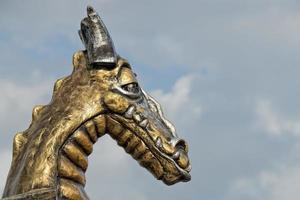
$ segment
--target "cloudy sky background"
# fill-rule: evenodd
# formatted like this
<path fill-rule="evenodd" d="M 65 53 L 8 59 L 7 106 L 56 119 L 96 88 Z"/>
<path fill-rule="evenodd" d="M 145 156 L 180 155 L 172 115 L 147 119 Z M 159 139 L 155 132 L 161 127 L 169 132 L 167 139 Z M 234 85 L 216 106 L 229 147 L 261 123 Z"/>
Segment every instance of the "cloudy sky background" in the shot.
<path fill-rule="evenodd" d="M 211 0 L 177 1 L 173 0 L 157 1 L 127 1 L 115 0 L 81 1 L 77 0 L 49 1 L 28 0 L 22 3 L 15 0 L 1 0 L 0 5 L 0 178 L 0 191 L 3 190 L 11 159 L 12 141 L 14 134 L 28 127 L 33 106 L 37 104 L 45 104 L 49 102 L 55 80 L 71 73 L 71 62 L 72 54 L 83 47 L 77 34 L 80 21 L 86 14 L 86 5 L 91 4 L 97 9 L 109 30 L 119 54 L 128 59 L 133 67 L 143 88 L 151 93 L 163 106 L 167 117 L 176 125 L 179 135 L 189 141 L 192 164 L 192 182 L 182 183 L 169 187 L 155 180 L 152 175 L 142 168 L 107 136 L 98 142 L 90 159 L 86 189 L 92 199 L 131 199 L 142 200 L 159 199 L 254 200 L 298 200 L 300 195 L 300 96 L 299 91 L 300 75 L 300 0 Z"/>

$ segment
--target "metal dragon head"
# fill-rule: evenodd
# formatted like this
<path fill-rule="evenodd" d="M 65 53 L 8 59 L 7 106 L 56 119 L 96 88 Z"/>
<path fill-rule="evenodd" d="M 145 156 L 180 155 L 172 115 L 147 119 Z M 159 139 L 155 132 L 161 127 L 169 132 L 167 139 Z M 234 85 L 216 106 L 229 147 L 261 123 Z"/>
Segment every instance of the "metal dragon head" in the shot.
<path fill-rule="evenodd" d="M 112 40 L 105 26 L 99 16 L 92 7 L 87 7 L 88 17 L 82 20 L 79 33 L 84 44 L 87 50 L 87 56 L 90 70 L 99 75 L 99 79 L 103 79 L 103 74 L 105 74 L 107 88 L 99 92 L 103 95 L 102 102 L 106 110 L 108 133 L 123 147 L 127 153 L 131 154 L 133 158 L 137 159 L 141 165 L 147 168 L 157 178 L 162 180 L 168 185 L 173 184 L 179 181 L 189 181 L 190 177 L 189 173 L 191 166 L 187 155 L 188 151 L 188 146 L 186 142 L 178 137 L 173 126 L 168 120 L 164 118 L 161 107 L 155 100 L 144 91 L 140 87 L 129 63 L 116 55 Z"/>
<path fill-rule="evenodd" d="M 151 96 L 141 89 L 129 63 L 115 53 L 114 46 L 105 26 L 93 8 L 87 7 L 88 16 L 82 20 L 79 34 L 87 50 L 74 53 L 73 60 L 74 69 L 71 75 L 58 80 L 55 84 L 52 100 L 48 105 L 35 107 L 33 111 L 33 118 L 30 127 L 26 130 L 17 134 L 14 140 L 14 147 L 12 164 L 5 188 L 4 197 L 32 191 L 36 189 L 40 191 L 41 188 L 53 188 L 54 192 L 58 188 L 63 195 L 75 195 L 74 199 L 81 199 L 82 192 L 77 192 L 85 183 L 84 173 L 87 167 L 87 157 L 92 151 L 92 144 L 96 142 L 97 138 L 107 133 L 135 159 L 158 179 L 169 185 L 182 181 L 189 181 L 191 167 L 188 155 L 188 146 L 186 142 L 178 137 L 172 124 L 164 118 L 161 107 Z M 72 184 L 67 181 L 73 180 Z"/>

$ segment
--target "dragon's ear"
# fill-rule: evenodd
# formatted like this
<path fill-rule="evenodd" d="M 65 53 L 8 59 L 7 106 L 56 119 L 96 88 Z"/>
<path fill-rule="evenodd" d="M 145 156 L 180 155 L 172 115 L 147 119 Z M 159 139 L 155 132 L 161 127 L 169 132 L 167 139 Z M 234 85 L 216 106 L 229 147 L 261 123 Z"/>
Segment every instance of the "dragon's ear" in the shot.
<path fill-rule="evenodd" d="M 79 52 L 75 52 L 73 56 L 73 64 L 74 70 L 79 69 L 77 68 L 87 67 L 88 63 L 87 65 L 87 60 L 86 53 L 83 51 L 77 51 Z"/>

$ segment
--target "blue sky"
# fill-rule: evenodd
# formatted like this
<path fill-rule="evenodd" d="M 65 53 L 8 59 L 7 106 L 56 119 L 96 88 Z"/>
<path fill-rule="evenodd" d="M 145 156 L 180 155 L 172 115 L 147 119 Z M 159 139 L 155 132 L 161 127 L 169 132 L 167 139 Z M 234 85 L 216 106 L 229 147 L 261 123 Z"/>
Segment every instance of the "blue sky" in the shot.
<path fill-rule="evenodd" d="M 163 105 L 166 115 L 176 126 L 179 135 L 189 141 L 192 164 L 192 182 L 182 183 L 169 187 L 157 181 L 109 138 L 105 137 L 95 145 L 95 150 L 90 159 L 86 189 L 92 199 L 130 199 L 147 200 L 154 199 L 259 200 L 298 200 L 300 183 L 300 97 L 299 93 L 300 55 L 300 2 L 295 0 L 239 0 L 141 1 L 129 1 L 113 0 L 89 1 L 69 0 L 44 2 L 29 0 L 24 4 L 14 0 L 2 0 L 0 6 L 0 148 L 0 191 L 3 187 L 11 159 L 12 139 L 15 133 L 28 127 L 33 106 L 49 102 L 54 81 L 71 73 L 71 58 L 73 53 L 83 47 L 77 34 L 80 21 L 86 14 L 86 5 L 93 5 L 102 17 L 113 39 L 118 53 L 129 60 L 134 69 L 143 88 L 152 94 Z"/>

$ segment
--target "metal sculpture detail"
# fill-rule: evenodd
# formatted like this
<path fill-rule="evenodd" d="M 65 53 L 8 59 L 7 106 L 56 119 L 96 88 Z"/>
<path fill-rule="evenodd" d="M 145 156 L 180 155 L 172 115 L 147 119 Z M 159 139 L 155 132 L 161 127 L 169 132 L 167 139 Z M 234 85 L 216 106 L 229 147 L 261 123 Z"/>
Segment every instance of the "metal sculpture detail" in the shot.
<path fill-rule="evenodd" d="M 191 166 L 187 155 L 188 149 L 186 142 L 178 137 L 172 124 L 164 118 L 160 105 L 150 96 L 140 88 L 130 65 L 127 61 L 116 54 L 113 43 L 105 26 L 98 15 L 92 7 L 87 7 L 88 16 L 82 20 L 79 34 L 87 50 L 74 53 L 73 60 L 74 69 L 71 75 L 58 80 L 55 84 L 51 102 L 47 105 L 34 107 L 32 115 L 32 122 L 27 130 L 16 134 L 13 146 L 13 157 L 3 196 L 4 200 L 15 199 L 63 199 L 80 200 L 89 199 L 84 190 L 86 181 L 85 175 L 88 165 L 88 156 L 93 152 L 93 144 L 97 142 L 98 138 L 107 133 L 135 159 L 158 179 L 169 185 L 182 181 L 189 181 Z"/>

